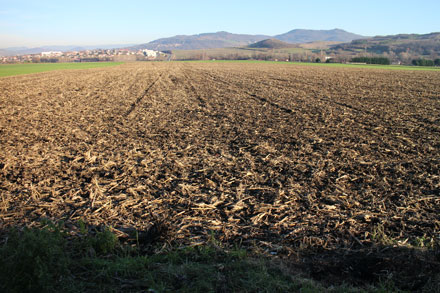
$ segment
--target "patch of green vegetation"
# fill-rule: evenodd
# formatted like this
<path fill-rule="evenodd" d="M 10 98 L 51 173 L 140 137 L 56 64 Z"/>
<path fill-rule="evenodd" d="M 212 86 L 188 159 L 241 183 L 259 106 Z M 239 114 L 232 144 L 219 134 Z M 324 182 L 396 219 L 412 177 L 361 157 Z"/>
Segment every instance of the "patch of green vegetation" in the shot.
<path fill-rule="evenodd" d="M 284 49 L 279 49 L 274 52 L 281 53 L 290 53 L 295 54 L 304 53 L 310 51 L 310 50 L 302 48 L 282 48 Z M 318 51 L 320 51 L 319 49 Z"/>
<path fill-rule="evenodd" d="M 435 238 L 426 235 L 415 237 L 411 239 L 407 239 L 403 241 L 398 239 L 400 238 L 392 235 L 388 232 L 387 232 L 383 224 L 377 224 L 373 229 L 370 234 L 370 238 L 372 242 L 376 245 L 387 246 L 400 246 L 407 247 L 415 249 L 436 249 L 436 243 Z"/>
<path fill-rule="evenodd" d="M 150 256 L 124 257 L 118 257 L 114 259 L 83 259 L 81 263 L 87 270 L 94 272 L 99 271 L 100 273 L 82 287 L 88 290 L 114 291 L 122 285 L 127 289 L 140 291 L 152 289 L 157 292 L 213 292 L 217 291 L 224 292 L 292 292 L 305 287 L 320 288 L 319 286 L 304 282 L 296 281 L 285 272 L 263 260 L 256 261 L 246 257 L 242 257 L 207 246 L 200 247 L 189 247 L 168 252 L 168 253 Z"/>
<path fill-rule="evenodd" d="M 34 63 L 12 64 L 8 64 L 0 65 L 0 77 L 27 74 L 42 72 L 57 70 L 76 69 L 85 69 L 101 67 L 113 66 L 122 64 L 124 62 L 85 62 L 83 63 Z"/>
<path fill-rule="evenodd" d="M 285 262 L 268 258 L 263 256 L 257 257 L 248 255 L 246 251 L 238 248 L 230 250 L 220 248 L 214 240 L 203 246 L 173 248 L 168 251 L 151 255 L 143 255 L 135 248 L 128 248 L 120 243 L 110 229 L 83 234 L 87 229 L 83 223 L 79 223 L 77 230 L 81 234 L 74 236 L 64 230 L 62 224 L 56 225 L 48 223 L 41 228 L 10 230 L 0 246 L 0 292 L 135 292 L 287 292 L 385 292 L 394 291 L 395 287 L 385 282 L 378 287 L 356 288 L 345 285 L 327 287 L 308 279 L 300 277 L 289 269 Z"/>
<path fill-rule="evenodd" d="M 382 224 L 378 224 L 373 230 L 371 234 L 371 239 L 373 242 L 373 243 L 381 245 L 393 245 L 397 243 L 397 241 L 392 237 L 385 232 L 385 228 Z"/>
<path fill-rule="evenodd" d="M 68 275 L 68 268 L 71 261 L 65 251 L 66 242 L 63 234 L 57 227 L 53 226 L 40 229 L 29 229 L 25 228 L 23 231 L 11 230 L 6 241 L 0 249 L 0 291 L 5 292 L 46 292 L 54 289 L 55 285 L 59 280 Z"/>

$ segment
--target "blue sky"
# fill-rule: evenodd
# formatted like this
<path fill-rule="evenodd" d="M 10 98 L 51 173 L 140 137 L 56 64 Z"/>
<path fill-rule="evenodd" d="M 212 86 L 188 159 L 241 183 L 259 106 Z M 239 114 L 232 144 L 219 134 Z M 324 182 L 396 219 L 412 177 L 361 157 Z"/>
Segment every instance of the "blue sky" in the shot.
<path fill-rule="evenodd" d="M 247 1 L 232 1 L 228 0 L 218 1 L 147 1 L 111 1 L 90 1 L 16 0 L 7 1 L 0 0 L 0 48 L 15 46 L 67 45 L 131 44 L 144 43 L 162 37 L 168 37 L 180 34 L 192 34 L 208 32 L 225 31 L 236 33 L 276 35 L 298 28 L 311 29 L 328 29 L 339 28 L 362 35 L 382 35 L 402 33 L 427 33 L 440 31 L 440 0 L 386 1 L 324 1 L 320 0 L 310 1 Z"/>

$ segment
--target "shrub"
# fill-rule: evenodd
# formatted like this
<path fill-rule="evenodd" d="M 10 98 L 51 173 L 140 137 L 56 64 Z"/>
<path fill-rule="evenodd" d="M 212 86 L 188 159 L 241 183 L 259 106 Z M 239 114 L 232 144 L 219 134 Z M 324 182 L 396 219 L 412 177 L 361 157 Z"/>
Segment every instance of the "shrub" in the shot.
<path fill-rule="evenodd" d="M 107 254 L 113 252 L 116 247 L 118 243 L 118 240 L 115 234 L 114 234 L 107 228 L 102 232 L 98 232 L 95 236 L 90 238 L 89 241 L 90 246 L 99 254 Z"/>
<path fill-rule="evenodd" d="M 50 291 L 58 280 L 68 272 L 69 259 L 65 253 L 65 241 L 61 232 L 57 229 L 52 228 L 36 229 L 25 229 L 21 232 L 14 230 L 10 233 L 7 241 L 0 249 L 0 291 L 5 292 L 43 292 Z"/>

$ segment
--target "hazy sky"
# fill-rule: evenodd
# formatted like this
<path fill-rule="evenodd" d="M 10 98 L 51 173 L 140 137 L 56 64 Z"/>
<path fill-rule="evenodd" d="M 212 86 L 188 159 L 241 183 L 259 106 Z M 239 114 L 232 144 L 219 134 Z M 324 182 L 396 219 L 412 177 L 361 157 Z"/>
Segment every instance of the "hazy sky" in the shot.
<path fill-rule="evenodd" d="M 371 36 L 404 33 L 427 33 L 440 31 L 440 0 L 345 1 L 329 0 L 299 1 L 249 1 L 231 0 L 215 1 L 173 1 L 132 1 L 128 0 L 112 1 L 76 0 L 72 1 L 52 0 L 0 0 L 0 48 L 15 46 L 66 45 L 133 44 L 144 43 L 162 37 L 168 37 L 180 34 L 194 34 L 208 32 L 225 31 L 236 33 L 276 35 L 298 28 L 311 29 L 327 29 L 340 28 L 354 33 Z"/>

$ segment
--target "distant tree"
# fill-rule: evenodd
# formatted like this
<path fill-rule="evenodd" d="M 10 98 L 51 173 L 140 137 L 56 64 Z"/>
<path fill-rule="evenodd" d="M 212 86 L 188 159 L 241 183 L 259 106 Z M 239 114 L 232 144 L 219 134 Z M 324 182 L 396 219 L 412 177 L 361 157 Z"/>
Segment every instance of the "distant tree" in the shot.
<path fill-rule="evenodd" d="M 315 61 L 316 63 L 320 63 L 321 61 L 321 59 L 320 58 L 316 58 Z"/>
<path fill-rule="evenodd" d="M 431 60 L 423 59 L 415 59 L 411 61 L 414 66 L 434 66 L 435 64 L 435 62 Z"/>
<path fill-rule="evenodd" d="M 41 57 L 40 62 L 45 63 L 55 63 L 59 61 L 57 58 L 42 58 Z"/>
<path fill-rule="evenodd" d="M 434 63 L 436 66 L 440 66 L 440 59 L 436 59 L 435 58 Z"/>
<path fill-rule="evenodd" d="M 427 64 L 424 66 L 434 66 L 435 65 L 433 60 L 426 60 L 425 64 Z"/>
<path fill-rule="evenodd" d="M 80 62 L 99 62 L 100 60 L 99 58 L 95 57 L 92 57 L 88 58 L 82 58 L 81 57 Z"/>

